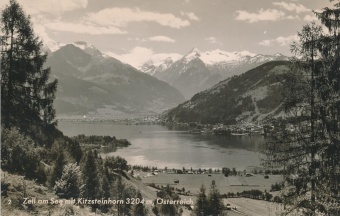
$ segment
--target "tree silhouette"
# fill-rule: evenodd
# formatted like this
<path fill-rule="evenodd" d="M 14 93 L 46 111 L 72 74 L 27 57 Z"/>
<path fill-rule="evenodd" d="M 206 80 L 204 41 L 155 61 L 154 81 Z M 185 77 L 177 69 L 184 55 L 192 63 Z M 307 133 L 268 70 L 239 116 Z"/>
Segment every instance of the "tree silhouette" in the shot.
<path fill-rule="evenodd" d="M 10 0 L 10 4 L 1 12 L 1 97 L 2 101 L 1 106 L 1 122 L 4 128 L 17 127 L 23 132 L 28 133 L 34 137 L 37 129 L 52 127 L 56 125 L 55 116 L 55 111 L 53 107 L 53 102 L 55 98 L 55 93 L 57 89 L 57 80 L 50 81 L 50 68 L 43 68 L 47 55 L 41 52 L 42 42 L 34 34 L 31 22 L 29 16 L 26 16 L 20 5 L 14 0 Z"/>
<path fill-rule="evenodd" d="M 202 216 L 207 215 L 208 211 L 208 204 L 207 197 L 205 193 L 205 188 L 203 184 L 200 189 L 200 191 L 198 195 L 197 194 L 197 199 L 195 204 L 194 213 L 198 216 Z"/>
<path fill-rule="evenodd" d="M 340 208 L 339 200 L 340 196 L 340 95 L 340 39 L 339 35 L 340 15 L 340 3 L 336 3 L 333 9 L 327 8 L 316 14 L 323 24 L 327 27 L 329 32 L 322 31 L 322 27 L 318 26 L 314 23 L 305 25 L 299 34 L 300 42 L 292 44 L 292 51 L 298 58 L 293 59 L 291 70 L 287 75 L 284 84 L 285 107 L 287 115 L 275 125 L 275 131 L 273 131 L 265 152 L 267 156 L 266 162 L 284 167 L 288 187 L 283 190 L 282 196 L 287 212 L 294 211 L 294 209 L 302 209 L 307 214 L 316 214 L 316 212 L 323 212 L 327 214 L 339 214 Z"/>

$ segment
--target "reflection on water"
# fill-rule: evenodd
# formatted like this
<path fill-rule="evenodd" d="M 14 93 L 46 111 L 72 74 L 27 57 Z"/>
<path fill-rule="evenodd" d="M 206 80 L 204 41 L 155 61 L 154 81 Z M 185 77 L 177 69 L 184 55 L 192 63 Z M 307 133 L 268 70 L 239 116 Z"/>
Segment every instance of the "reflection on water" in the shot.
<path fill-rule="evenodd" d="M 259 166 L 260 162 L 259 155 L 265 139 L 261 136 L 230 136 L 200 135 L 184 133 L 181 131 L 171 130 L 164 126 L 156 125 L 122 125 L 111 123 L 87 123 L 65 122 L 59 122 L 59 129 L 66 135 L 73 136 L 80 134 L 91 135 L 106 135 L 115 136 L 119 139 L 124 138 L 128 139 L 132 145 L 113 152 L 106 149 L 104 155 L 122 156 L 132 165 L 155 166 L 162 168 L 166 167 L 173 168 L 191 168 L 218 168 L 227 167 L 240 169 L 244 169 L 248 167 Z"/>

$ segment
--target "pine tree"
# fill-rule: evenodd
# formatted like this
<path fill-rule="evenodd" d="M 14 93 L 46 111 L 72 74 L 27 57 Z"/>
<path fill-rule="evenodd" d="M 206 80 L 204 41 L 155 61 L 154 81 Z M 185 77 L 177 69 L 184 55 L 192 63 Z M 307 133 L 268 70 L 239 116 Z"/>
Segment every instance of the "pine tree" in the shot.
<path fill-rule="evenodd" d="M 318 121 L 318 132 L 321 133 L 321 147 L 318 156 L 320 159 L 320 163 L 317 170 L 319 174 L 318 176 L 318 180 L 321 184 L 315 186 L 320 189 L 317 195 L 317 205 L 325 208 L 325 211 L 332 214 L 340 214 L 340 1 L 334 5 L 334 8 L 324 8 L 322 12 L 316 14 L 317 16 L 329 31 L 329 34 L 323 35 L 322 36 L 319 41 L 319 49 L 321 60 L 316 80 L 317 97 L 320 102 L 317 108 L 319 116 Z"/>
<path fill-rule="evenodd" d="M 276 130 L 272 133 L 271 140 L 268 144 L 266 151 L 268 162 L 283 166 L 286 174 L 286 187 L 282 193 L 283 201 L 286 206 L 286 213 L 301 208 L 307 214 L 314 214 L 321 212 L 328 214 L 339 214 L 340 186 L 340 86 L 340 40 L 339 36 L 340 14 L 340 3 L 336 3 L 334 9 L 326 8 L 321 12 L 316 14 L 323 24 L 328 28 L 329 32 L 323 32 L 321 27 L 314 23 L 304 26 L 299 36 L 300 42 L 292 45 L 292 51 L 299 57 L 293 61 L 291 73 L 288 74 L 285 84 L 285 107 L 288 115 L 276 125 Z M 299 177 L 291 179 L 291 174 Z"/>
<path fill-rule="evenodd" d="M 65 157 L 63 151 L 60 149 L 59 149 L 57 157 L 54 163 L 54 164 L 50 179 L 50 184 L 52 187 L 54 186 L 56 181 L 62 177 L 60 176 L 62 176 L 65 163 Z"/>
<path fill-rule="evenodd" d="M 52 127 L 56 124 L 55 117 L 55 111 L 53 107 L 53 102 L 55 98 L 55 93 L 57 89 L 57 79 L 49 83 L 50 72 L 50 68 L 43 68 L 44 63 L 48 55 L 41 53 L 42 42 L 34 34 L 31 22 L 29 16 L 26 16 L 20 5 L 14 0 L 10 0 L 10 4 L 1 12 L 1 31 L 2 35 L 1 40 L 1 97 L 2 101 L 1 106 L 1 123 L 6 128 L 17 127 L 23 132 L 28 133 L 33 136 L 36 134 L 33 130 L 40 128 Z"/>
<path fill-rule="evenodd" d="M 56 182 L 54 189 L 58 195 L 62 198 L 67 198 L 65 199 L 74 198 L 78 198 L 82 194 L 84 187 L 82 183 L 80 167 L 75 163 L 71 164 L 69 164 L 65 165 L 61 178 L 57 181 Z"/>
<path fill-rule="evenodd" d="M 137 204 L 132 207 L 132 215 L 139 216 L 144 216 L 148 215 L 148 210 L 149 209 L 145 208 L 145 204 L 141 202 Z M 143 200 L 143 198 L 140 191 L 137 191 L 136 196 L 137 199 L 142 200 Z"/>
<path fill-rule="evenodd" d="M 197 199 L 195 205 L 194 211 L 195 215 L 199 216 L 203 216 L 207 215 L 208 211 L 208 204 L 207 197 L 205 193 L 205 188 L 203 184 L 200 189 L 200 193 L 197 195 Z"/>
<path fill-rule="evenodd" d="M 90 199 L 94 199 L 97 198 L 98 193 L 99 189 L 99 184 L 98 173 L 96 165 L 96 162 L 92 151 L 88 151 L 85 156 L 84 161 L 82 165 L 82 169 L 83 179 L 85 185 L 84 194 L 84 198 Z"/>
<path fill-rule="evenodd" d="M 109 182 L 106 176 L 102 174 L 100 183 L 101 187 L 101 191 L 100 198 L 105 199 L 107 199 L 111 197 L 110 190 L 111 189 L 110 186 Z M 107 213 L 110 207 L 109 205 L 101 205 L 100 208 L 103 213 Z"/>
<path fill-rule="evenodd" d="M 223 211 L 223 206 L 224 208 L 222 201 L 221 196 L 218 190 L 214 180 L 213 180 L 211 184 L 210 191 L 208 197 L 208 215 L 216 216 L 221 215 Z"/>

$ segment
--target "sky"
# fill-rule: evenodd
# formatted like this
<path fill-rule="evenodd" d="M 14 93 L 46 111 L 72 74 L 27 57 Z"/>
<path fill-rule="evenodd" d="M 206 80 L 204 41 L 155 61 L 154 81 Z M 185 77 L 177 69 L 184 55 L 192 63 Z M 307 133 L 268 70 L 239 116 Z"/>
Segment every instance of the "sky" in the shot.
<path fill-rule="evenodd" d="M 25 12 L 31 16 L 35 32 L 45 41 L 55 41 L 63 43 L 71 43 L 77 41 L 85 41 L 93 45 L 103 52 L 135 66 L 149 59 L 159 59 L 169 56 L 179 57 L 189 52 L 192 48 L 196 48 L 203 52 L 219 49 L 224 51 L 233 52 L 247 51 L 258 54 L 274 54 L 279 53 L 290 56 L 290 45 L 293 41 L 298 39 L 297 32 L 301 30 L 303 25 L 317 20 L 312 11 L 321 9 L 333 5 L 327 0 L 205 0 L 17 0 L 22 6 Z M 0 0 L 0 7 L 2 10 L 9 0 Z"/>

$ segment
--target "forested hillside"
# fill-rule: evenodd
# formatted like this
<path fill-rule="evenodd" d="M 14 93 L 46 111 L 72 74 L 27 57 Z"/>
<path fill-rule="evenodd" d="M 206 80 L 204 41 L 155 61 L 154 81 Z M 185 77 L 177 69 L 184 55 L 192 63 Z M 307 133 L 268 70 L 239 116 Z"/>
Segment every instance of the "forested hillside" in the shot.
<path fill-rule="evenodd" d="M 289 62 L 283 61 L 275 61 L 266 63 L 243 74 L 224 80 L 207 90 L 196 94 L 188 101 L 164 113 L 163 120 L 170 122 L 199 122 L 205 124 L 213 124 L 217 123 L 232 124 L 243 121 L 250 122 L 255 122 L 279 115 L 283 109 L 282 104 L 282 83 L 286 73 L 289 69 Z"/>
<path fill-rule="evenodd" d="M 131 145 L 127 140 L 118 140 L 114 137 L 80 136 L 72 139 L 66 136 L 58 130 L 54 106 L 58 82 L 58 80 L 51 77 L 51 69 L 44 66 L 47 56 L 41 51 L 42 43 L 35 35 L 29 18 L 15 0 L 11 0 L 8 5 L 1 13 L 1 71 L 1 186 L 1 215 L 87 215 L 97 212 L 110 215 L 117 214 L 124 215 L 128 214 L 143 215 L 147 212 L 144 206 L 139 206 L 128 203 L 120 205 L 103 205 L 100 200 L 115 200 L 133 197 L 141 197 L 141 192 L 123 179 L 129 179 L 125 172 L 128 168 L 127 161 L 119 156 L 113 157 L 101 158 L 97 150 L 101 145 L 114 147 Z M 78 61 L 74 61 L 81 66 L 85 61 Z M 92 202 L 78 202 L 84 199 Z M 75 204 L 69 201 L 75 199 Z M 74 52 L 82 52 L 80 49 Z"/>

